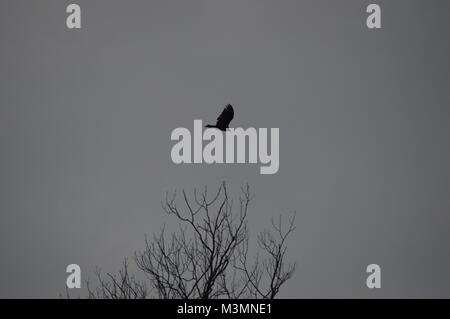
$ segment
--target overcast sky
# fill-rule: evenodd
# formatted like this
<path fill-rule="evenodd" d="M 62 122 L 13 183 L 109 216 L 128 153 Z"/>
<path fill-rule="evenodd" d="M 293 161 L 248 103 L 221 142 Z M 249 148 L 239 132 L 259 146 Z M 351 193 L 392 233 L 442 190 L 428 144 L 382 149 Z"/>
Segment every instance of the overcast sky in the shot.
<path fill-rule="evenodd" d="M 268 226 L 272 217 L 297 211 L 297 228 L 288 245 L 288 259 L 298 262 L 295 276 L 282 287 L 279 298 L 350 297 L 450 297 L 450 195 L 450 58 L 450 1 L 376 1 L 382 8 L 382 30 L 368 30 L 365 24 L 367 1 L 294 1 L 240 0 L 76 1 L 82 8 L 82 30 L 67 30 L 65 10 L 70 1 L 10 1 L 0 0 L 0 297 L 57 297 L 65 288 L 67 264 L 80 264 L 84 281 L 98 266 L 109 272 L 119 269 L 123 258 L 144 247 L 144 237 L 175 221 L 163 213 L 160 203 L 167 190 L 198 187 L 216 188 L 224 179 L 233 195 L 238 195 L 239 187 L 248 182 L 256 195 L 249 212 L 251 235 Z M 170 159 L 171 131 L 179 126 L 193 130 L 194 119 L 212 121 L 228 102 L 236 109 L 232 127 L 280 128 L 280 170 L 274 175 L 259 175 L 259 164 L 175 165 Z M 365 286 L 367 264 L 378 263 L 382 270 L 382 289 L 370 290 Z"/>

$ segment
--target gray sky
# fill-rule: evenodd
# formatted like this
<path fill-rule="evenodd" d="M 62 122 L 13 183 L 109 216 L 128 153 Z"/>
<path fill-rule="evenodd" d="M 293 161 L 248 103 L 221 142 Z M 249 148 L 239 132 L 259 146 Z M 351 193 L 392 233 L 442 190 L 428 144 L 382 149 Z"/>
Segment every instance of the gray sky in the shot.
<path fill-rule="evenodd" d="M 252 235 L 269 225 L 270 217 L 297 211 L 297 229 L 289 243 L 289 257 L 298 263 L 294 277 L 282 288 L 279 298 L 349 297 L 450 297 L 449 213 L 450 165 L 450 36 L 450 1 L 375 1 L 382 6 L 382 30 L 368 30 L 365 25 L 367 1 L 269 1 L 265 0 L 151 1 L 75 1 L 82 7 L 82 30 L 72 31 L 65 27 L 67 1 L 12 1 L 0 0 L 0 297 L 56 297 L 64 290 L 67 264 L 78 263 L 83 270 L 83 280 L 99 266 L 108 271 L 118 270 L 123 258 L 144 247 L 144 235 L 157 231 L 165 223 L 174 223 L 159 207 L 166 190 L 219 185 L 223 179 L 234 194 L 248 181 L 256 196 L 249 214 Z M 259 175 L 259 165 L 174 165 L 170 158 L 170 132 L 177 127 L 193 128 L 193 119 L 214 120 L 224 105 L 231 102 L 235 109 L 234 127 L 280 127 L 280 171 L 274 175 Z M 368 290 L 365 284 L 365 267 L 374 262 L 382 267 L 382 289 Z"/>

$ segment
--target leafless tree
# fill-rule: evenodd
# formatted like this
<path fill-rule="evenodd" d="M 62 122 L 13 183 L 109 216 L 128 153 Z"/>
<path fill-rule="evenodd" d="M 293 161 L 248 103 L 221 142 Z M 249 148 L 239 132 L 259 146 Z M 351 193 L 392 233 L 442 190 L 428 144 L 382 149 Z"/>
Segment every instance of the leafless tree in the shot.
<path fill-rule="evenodd" d="M 201 193 L 195 189 L 190 197 L 183 189 L 181 201 L 174 192 L 171 196 L 167 193 L 162 205 L 165 212 L 179 220 L 178 230 L 168 237 L 164 227 L 158 235 L 153 235 L 152 241 L 146 238 L 145 250 L 134 253 L 134 260 L 137 266 L 148 277 L 148 283 L 139 281 L 128 272 L 128 262 L 124 263 L 122 270 L 116 275 L 97 273 L 98 285 L 96 289 L 88 289 L 90 298 L 134 299 L 141 298 L 191 299 L 242 298 L 257 298 L 270 299 L 275 298 L 283 284 L 292 277 L 295 270 L 295 263 L 286 263 L 287 238 L 294 231 L 295 213 L 284 226 L 281 216 L 271 222 L 272 230 L 266 229 L 257 236 L 257 243 L 260 251 L 250 261 L 249 254 L 249 236 L 247 218 L 249 205 L 253 198 L 248 185 L 241 189 L 238 208 L 233 208 L 233 199 L 229 197 L 226 184 L 222 183 L 216 193 L 209 197 L 206 186 Z"/>
<path fill-rule="evenodd" d="M 109 273 L 103 276 L 100 269 L 97 269 L 96 273 L 96 277 L 98 281 L 98 285 L 95 289 L 91 289 L 89 281 L 87 284 L 89 298 L 94 299 L 146 299 L 149 295 L 148 288 L 145 282 L 142 282 L 136 279 L 135 276 L 130 274 L 128 268 L 130 267 L 127 259 L 124 260 L 122 268 L 116 276 Z"/>

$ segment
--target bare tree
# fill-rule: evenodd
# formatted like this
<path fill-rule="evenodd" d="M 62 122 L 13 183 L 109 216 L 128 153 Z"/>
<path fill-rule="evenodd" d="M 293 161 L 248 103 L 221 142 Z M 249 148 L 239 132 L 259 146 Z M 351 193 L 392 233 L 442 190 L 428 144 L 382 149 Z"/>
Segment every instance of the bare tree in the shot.
<path fill-rule="evenodd" d="M 116 276 L 109 273 L 103 276 L 100 269 L 96 269 L 96 276 L 98 281 L 98 285 L 95 289 L 91 289 L 89 282 L 87 283 L 88 295 L 90 299 L 145 299 L 150 295 L 146 283 L 137 280 L 134 275 L 130 275 L 128 270 L 129 266 L 128 259 L 124 260 L 122 268 Z"/>
<path fill-rule="evenodd" d="M 167 193 L 162 206 L 167 214 L 175 217 L 179 222 L 178 231 L 167 237 L 164 226 L 159 235 L 154 235 L 151 241 L 146 238 L 145 250 L 134 253 L 134 260 L 137 266 L 149 280 L 148 284 L 139 281 L 128 272 L 127 261 L 118 275 L 97 273 L 98 287 L 93 290 L 89 289 L 89 298 L 125 298 L 130 299 L 156 297 L 169 299 L 178 298 L 186 299 L 247 298 L 259 298 L 270 299 L 275 298 L 283 284 L 292 277 L 295 270 L 295 263 L 286 263 L 286 240 L 294 230 L 295 213 L 284 226 L 281 216 L 271 222 L 272 230 L 266 229 L 257 236 L 257 243 L 261 252 L 249 261 L 249 238 L 247 215 L 250 202 L 253 198 L 248 185 L 242 189 L 238 207 L 234 210 L 233 199 L 229 197 L 225 183 L 222 183 L 216 193 L 209 197 L 206 186 L 200 194 L 195 188 L 190 197 L 183 189 L 181 200 L 177 200 L 176 191 L 171 196 Z"/>

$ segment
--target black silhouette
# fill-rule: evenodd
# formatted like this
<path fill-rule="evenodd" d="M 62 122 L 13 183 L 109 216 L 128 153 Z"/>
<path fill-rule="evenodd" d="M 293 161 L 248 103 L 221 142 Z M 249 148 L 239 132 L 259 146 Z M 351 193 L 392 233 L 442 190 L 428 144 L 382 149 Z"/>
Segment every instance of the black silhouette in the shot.
<path fill-rule="evenodd" d="M 204 127 L 211 128 L 216 128 L 222 131 L 226 131 L 226 130 L 229 126 L 229 124 L 232 120 L 234 116 L 234 111 L 232 105 L 228 104 L 224 109 L 217 119 L 216 125 L 207 125 Z"/>
<path fill-rule="evenodd" d="M 212 193 L 205 187 L 203 191 L 194 190 L 190 192 L 182 191 L 182 196 L 167 193 L 162 205 L 165 212 L 179 223 L 178 231 L 166 235 L 164 226 L 159 234 L 154 234 L 153 239 L 147 239 L 143 250 L 135 253 L 132 267 L 128 268 L 129 262 L 125 261 L 118 273 L 102 273 L 98 268 L 96 275 L 95 285 L 92 289 L 87 281 L 88 297 L 95 299 L 131 299 L 152 298 L 175 299 L 226 299 L 250 298 L 274 299 L 282 287 L 294 274 L 295 264 L 287 261 L 287 240 L 295 228 L 295 212 L 287 222 L 280 217 L 271 220 L 272 230 L 266 229 L 256 237 L 256 246 L 250 245 L 249 222 L 247 216 L 253 196 L 248 185 L 241 188 L 238 204 L 233 206 L 234 201 L 228 192 L 224 181 L 217 191 Z M 131 270 L 137 268 L 142 272 L 140 276 L 135 276 Z M 255 251 L 256 256 L 251 256 L 250 251 Z"/>

